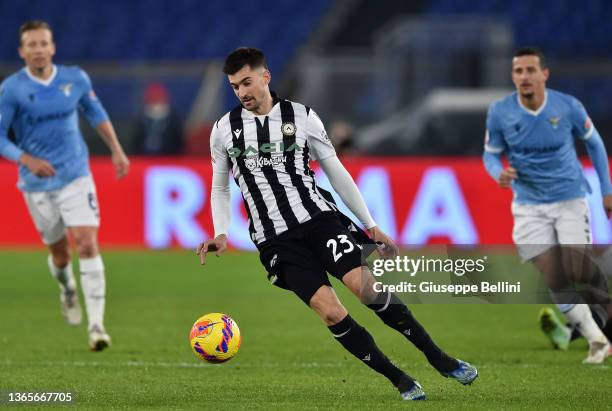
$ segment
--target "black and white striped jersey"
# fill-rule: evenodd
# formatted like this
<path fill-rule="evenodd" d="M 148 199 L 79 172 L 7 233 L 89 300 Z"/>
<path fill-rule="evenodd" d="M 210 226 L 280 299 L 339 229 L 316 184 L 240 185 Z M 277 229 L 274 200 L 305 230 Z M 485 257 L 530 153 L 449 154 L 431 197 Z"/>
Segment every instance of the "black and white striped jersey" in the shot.
<path fill-rule="evenodd" d="M 308 164 L 310 159 L 321 160 L 336 155 L 322 122 L 315 112 L 302 104 L 275 98 L 273 107 L 267 115 L 258 116 L 240 106 L 232 110 L 215 123 L 211 136 L 211 154 L 214 173 L 228 173 L 230 169 L 241 191 L 249 221 L 250 238 L 258 245 L 310 219 L 322 211 L 331 211 L 333 206 L 324 199 L 316 187 L 313 173 Z"/>

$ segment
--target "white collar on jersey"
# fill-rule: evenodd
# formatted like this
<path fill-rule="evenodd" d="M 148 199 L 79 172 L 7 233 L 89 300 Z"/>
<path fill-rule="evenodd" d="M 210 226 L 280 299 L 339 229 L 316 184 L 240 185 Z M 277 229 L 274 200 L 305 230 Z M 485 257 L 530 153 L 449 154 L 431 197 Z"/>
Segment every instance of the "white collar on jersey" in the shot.
<path fill-rule="evenodd" d="M 26 65 L 25 70 L 25 71 L 27 75 L 32 81 L 36 82 L 45 86 L 49 86 L 56 76 L 57 74 L 57 69 L 56 65 L 52 65 L 52 72 L 49 78 L 45 80 L 43 80 L 33 75 L 30 70 Z"/>
<path fill-rule="evenodd" d="M 544 109 L 547 103 L 547 91 L 545 91 L 544 100 L 541 105 L 537 110 L 532 110 L 522 104 L 519 93 L 517 93 L 517 100 L 520 107 L 528 113 L 534 116 L 538 116 Z"/>

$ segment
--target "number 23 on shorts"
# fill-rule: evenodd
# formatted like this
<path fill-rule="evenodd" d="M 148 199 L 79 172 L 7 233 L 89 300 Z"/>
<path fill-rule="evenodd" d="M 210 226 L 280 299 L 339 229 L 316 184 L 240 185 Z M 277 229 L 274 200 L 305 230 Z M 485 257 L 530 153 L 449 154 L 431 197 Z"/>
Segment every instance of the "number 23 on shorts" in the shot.
<path fill-rule="evenodd" d="M 329 239 L 326 243 L 327 248 L 331 249 L 332 254 L 335 262 L 337 262 L 344 255 L 350 253 L 355 249 L 355 245 L 360 249 L 362 249 L 361 245 L 355 244 L 349 239 L 347 235 L 343 234 L 338 234 L 337 239 L 333 238 Z"/>

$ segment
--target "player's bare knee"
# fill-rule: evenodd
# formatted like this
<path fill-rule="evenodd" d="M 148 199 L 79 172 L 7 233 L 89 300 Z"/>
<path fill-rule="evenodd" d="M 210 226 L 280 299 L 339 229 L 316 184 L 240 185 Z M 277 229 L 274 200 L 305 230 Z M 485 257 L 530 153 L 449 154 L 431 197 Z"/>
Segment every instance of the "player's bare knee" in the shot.
<path fill-rule="evenodd" d="M 319 306 L 318 309 L 315 309 L 319 315 L 326 325 L 333 325 L 338 323 L 345 318 L 348 313 L 344 306 L 338 302 L 339 303 L 332 303 L 328 305 L 324 306 Z"/>
<path fill-rule="evenodd" d="M 337 297 L 333 289 L 327 286 L 323 286 L 314 294 L 310 301 L 310 306 L 321 318 L 327 325 L 332 325 L 337 323 L 343 319 L 347 314 L 347 312 Z"/>
<path fill-rule="evenodd" d="M 80 247 L 78 249 L 80 259 L 81 258 L 92 258 L 96 257 L 99 253 L 98 254 L 98 249 L 96 244 L 92 242 L 93 243 L 85 243 Z"/>
<path fill-rule="evenodd" d="M 311 306 L 313 309 L 321 318 L 327 325 L 331 325 L 336 324 L 346 317 L 347 311 L 342 304 L 338 301 L 314 301 L 314 304 L 311 300 Z"/>
<path fill-rule="evenodd" d="M 92 258 L 98 256 L 98 248 L 96 239 L 91 236 L 82 236 L 79 238 L 75 238 L 76 242 L 76 247 L 80 258 Z"/>

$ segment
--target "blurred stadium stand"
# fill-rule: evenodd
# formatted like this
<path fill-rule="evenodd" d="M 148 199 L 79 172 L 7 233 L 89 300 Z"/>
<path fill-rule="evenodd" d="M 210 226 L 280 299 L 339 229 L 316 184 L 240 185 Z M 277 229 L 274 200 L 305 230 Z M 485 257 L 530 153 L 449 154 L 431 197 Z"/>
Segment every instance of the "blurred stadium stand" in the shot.
<path fill-rule="evenodd" d="M 364 152 L 389 155 L 456 154 L 472 154 L 482 142 L 487 104 L 482 104 L 481 95 L 498 96 L 511 91 L 510 64 L 512 53 L 517 47 L 534 44 L 545 50 L 551 69 L 550 87 L 574 95 L 583 101 L 595 123 L 607 142 L 608 147 L 612 147 L 612 124 L 607 101 L 612 92 L 612 38 L 611 31 L 612 3 L 604 0 L 587 0 L 578 4 L 569 0 L 534 2 L 524 0 L 509 2 L 494 0 L 439 0 L 408 2 L 382 1 L 376 3 L 376 12 L 370 2 L 356 1 L 344 24 L 337 27 L 337 34 L 328 36 L 329 44 L 319 44 L 316 50 L 305 50 L 311 54 L 303 58 L 295 92 L 299 99 L 319 108 L 323 117 L 348 119 L 357 126 L 357 143 Z M 453 100 L 461 93 L 468 108 L 463 112 L 452 103 L 438 106 L 442 111 L 433 114 L 430 109 L 432 101 Z M 441 108 L 453 106 L 447 113 Z"/>
<path fill-rule="evenodd" d="M 182 0 L 108 0 L 101 3 L 97 1 L 56 0 L 52 2 L 41 0 L 0 0 L 0 79 L 21 67 L 17 51 L 17 31 L 25 20 L 40 19 L 48 21 L 53 28 L 57 47 L 56 61 L 61 64 L 80 64 L 90 73 L 97 92 L 123 136 L 129 136 L 133 120 L 141 110 L 144 87 L 151 81 L 159 81 L 167 85 L 175 111 L 186 120 L 199 91 L 210 87 L 217 88 L 214 83 L 225 81 L 223 77 L 203 78 L 210 62 L 215 62 L 220 73 L 218 62 L 236 47 L 248 45 L 264 49 L 273 72 L 280 74 L 332 4 L 331 0 L 255 0 L 242 2 Z M 214 121 L 219 114 L 237 104 L 229 86 L 225 87 L 203 104 L 218 103 L 206 120 Z M 93 138 L 93 152 L 104 148 Z"/>
<path fill-rule="evenodd" d="M 294 0 L 254 0 L 241 2 L 182 0 L 134 0 L 130 1 L 114 0 L 98 1 L 55 0 L 51 2 L 43 0 L 3 0 L 0 4 L 0 15 L 4 16 L 0 30 L 0 59 L 4 61 L 14 61 L 18 59 L 15 52 L 16 32 L 23 21 L 35 18 L 47 20 L 55 30 L 56 41 L 59 46 L 58 59 L 78 61 L 127 61 L 201 60 L 224 58 L 228 51 L 242 45 L 249 44 L 265 48 L 271 65 L 274 69 L 280 69 L 315 26 L 322 13 L 329 9 L 330 0 L 312 0 L 305 2 Z"/>
<path fill-rule="evenodd" d="M 584 0 L 577 2 L 569 0 L 523 1 L 510 2 L 499 0 L 432 0 L 427 3 L 424 14 L 431 16 L 445 15 L 454 17 L 466 15 L 494 16 L 508 22 L 512 30 L 515 46 L 536 45 L 544 50 L 551 63 L 551 72 L 550 87 L 574 95 L 583 101 L 598 127 L 607 137 L 607 141 L 612 142 L 612 124 L 609 119 L 609 105 L 607 101 L 612 92 L 612 65 L 610 60 L 612 49 L 612 2 L 605 0 Z"/>
<path fill-rule="evenodd" d="M 249 45 L 265 49 L 273 75 L 273 86 L 283 96 L 312 105 L 328 124 L 338 119 L 354 124 L 356 144 L 363 152 L 381 154 L 475 154 L 483 136 L 487 100 L 511 90 L 510 55 L 517 46 L 538 45 L 547 53 L 552 71 L 549 86 L 574 95 L 583 101 L 608 144 L 612 148 L 612 121 L 607 102 L 612 92 L 612 4 L 609 0 L 557 1 L 446 0 L 380 1 L 352 0 L 258 0 L 233 2 L 185 0 L 108 0 L 102 3 L 91 0 L 0 0 L 0 78 L 22 67 L 16 51 L 18 26 L 27 19 L 45 19 L 52 25 L 58 47 L 57 63 L 81 65 L 89 72 L 123 139 L 128 139 L 142 105 L 143 90 L 152 80 L 167 85 L 174 110 L 185 122 L 192 138 L 187 143 L 189 153 L 207 153 L 206 136 L 211 122 L 236 103 L 219 66 L 226 54 L 238 46 Z M 84 126 L 93 152 L 105 152 L 102 143 Z"/>
<path fill-rule="evenodd" d="M 445 15 L 449 16 L 468 15 L 498 16 L 508 21 L 513 28 L 515 44 L 536 44 L 545 50 L 550 57 L 574 59 L 579 57 L 588 58 L 609 58 L 612 47 L 612 4 L 605 0 L 582 0 L 578 2 L 570 0 L 520 1 L 509 2 L 502 0 L 432 0 L 426 3 L 425 15 Z"/>

